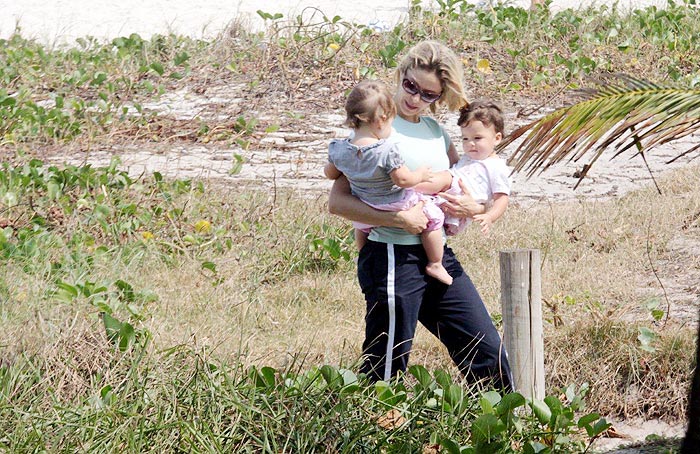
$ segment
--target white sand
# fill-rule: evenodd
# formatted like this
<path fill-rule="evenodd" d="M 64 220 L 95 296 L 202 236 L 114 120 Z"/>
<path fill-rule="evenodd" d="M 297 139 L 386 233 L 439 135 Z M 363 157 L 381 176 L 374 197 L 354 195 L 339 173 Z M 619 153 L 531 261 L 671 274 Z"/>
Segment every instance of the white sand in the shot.
<path fill-rule="evenodd" d="M 318 10 L 330 18 L 337 15 L 344 19 L 365 24 L 373 23 L 382 26 L 391 26 L 405 19 L 411 0 L 355 0 L 351 1 L 323 0 L 209 0 L 201 2 L 183 0 L 0 0 L 0 38 L 7 38 L 19 26 L 24 36 L 35 38 L 45 43 L 72 44 L 77 37 L 93 36 L 101 40 L 137 33 L 146 39 L 156 33 L 175 32 L 198 38 L 214 36 L 232 20 L 238 18 L 255 30 L 261 28 L 264 23 L 256 11 L 261 10 L 270 14 L 281 13 L 287 18 L 292 18 L 301 13 L 308 15 Z M 576 8 L 583 5 L 614 4 L 612 0 L 554 0 L 550 8 L 555 11 L 564 8 Z M 642 7 L 649 5 L 666 6 L 666 0 L 618 0 L 619 8 Z M 530 0 L 508 0 L 511 5 L 529 7 Z M 424 0 L 422 4 L 426 7 L 436 4 L 435 0 Z"/>

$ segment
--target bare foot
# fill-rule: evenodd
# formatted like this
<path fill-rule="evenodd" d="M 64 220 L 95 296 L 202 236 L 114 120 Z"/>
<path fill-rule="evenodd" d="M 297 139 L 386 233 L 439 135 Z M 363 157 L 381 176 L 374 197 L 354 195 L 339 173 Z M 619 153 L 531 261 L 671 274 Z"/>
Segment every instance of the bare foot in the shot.
<path fill-rule="evenodd" d="M 429 263 L 426 267 L 426 274 L 448 285 L 452 285 L 453 279 L 441 263 L 436 262 L 434 263 Z"/>

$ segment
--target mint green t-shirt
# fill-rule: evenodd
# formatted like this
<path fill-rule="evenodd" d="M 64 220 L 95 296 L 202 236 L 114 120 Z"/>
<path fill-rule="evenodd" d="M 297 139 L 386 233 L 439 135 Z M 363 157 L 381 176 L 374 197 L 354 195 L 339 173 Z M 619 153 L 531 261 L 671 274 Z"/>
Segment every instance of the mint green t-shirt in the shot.
<path fill-rule="evenodd" d="M 413 123 L 396 116 L 392 124 L 394 131 L 388 140 L 395 143 L 408 168 L 414 170 L 422 166 L 429 166 L 435 172 L 449 169 L 450 164 L 447 152 L 451 142 L 449 135 L 433 118 L 421 116 L 418 123 Z M 375 227 L 370 232 L 369 239 L 378 242 L 405 245 L 421 244 L 421 239 L 419 235 L 412 235 L 401 229 L 388 227 Z"/>

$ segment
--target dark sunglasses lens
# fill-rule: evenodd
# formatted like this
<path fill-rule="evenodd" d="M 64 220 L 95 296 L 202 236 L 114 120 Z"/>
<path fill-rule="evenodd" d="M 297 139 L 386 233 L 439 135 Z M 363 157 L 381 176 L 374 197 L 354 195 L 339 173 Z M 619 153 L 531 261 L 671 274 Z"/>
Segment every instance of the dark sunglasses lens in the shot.
<path fill-rule="evenodd" d="M 422 92 L 420 97 L 425 101 L 425 102 L 430 103 L 437 101 L 440 97 L 442 95 L 438 94 L 430 93 L 426 93 Z"/>
<path fill-rule="evenodd" d="M 418 87 L 415 83 L 408 79 L 403 79 L 402 84 L 405 91 L 412 96 L 419 94 L 421 99 L 425 102 L 432 103 L 436 101 L 440 98 L 441 94 L 429 93 L 424 92 L 418 88 Z"/>
<path fill-rule="evenodd" d="M 414 95 L 418 93 L 418 89 L 416 85 L 411 81 L 408 79 L 403 79 L 402 85 L 405 91 L 411 95 Z"/>

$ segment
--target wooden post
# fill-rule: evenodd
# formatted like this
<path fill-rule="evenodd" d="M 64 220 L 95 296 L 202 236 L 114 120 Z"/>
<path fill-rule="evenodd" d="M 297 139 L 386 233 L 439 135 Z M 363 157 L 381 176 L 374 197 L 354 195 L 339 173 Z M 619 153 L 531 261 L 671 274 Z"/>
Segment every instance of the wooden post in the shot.
<path fill-rule="evenodd" d="M 518 249 L 500 252 L 501 296 L 501 301 L 504 332 L 504 341 L 512 371 L 515 389 L 527 399 L 535 398 L 541 400 L 545 398 L 544 358 L 541 294 L 540 251 L 535 249 Z"/>

